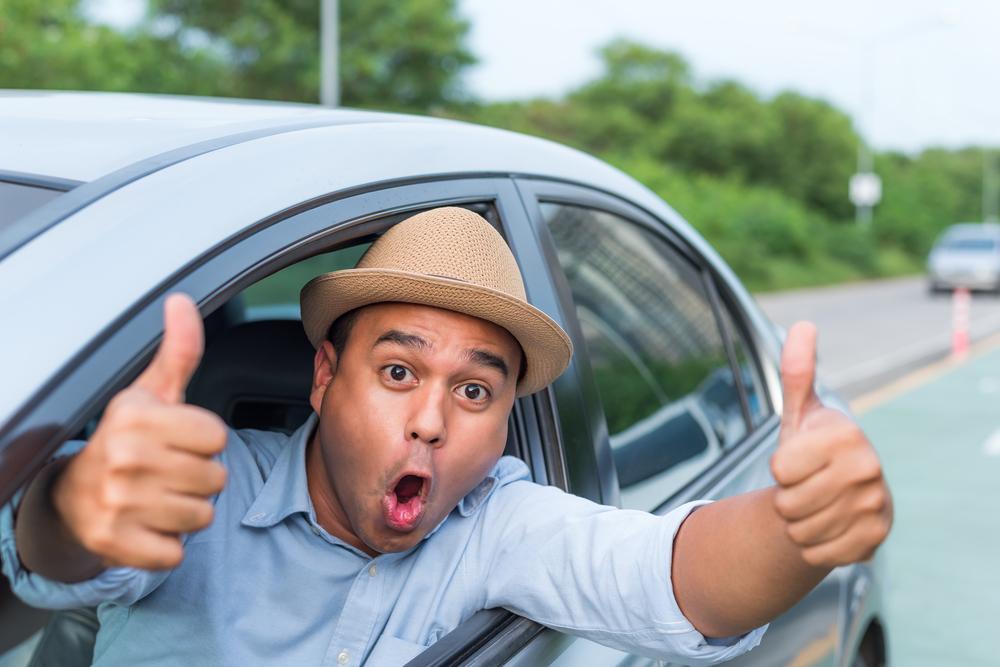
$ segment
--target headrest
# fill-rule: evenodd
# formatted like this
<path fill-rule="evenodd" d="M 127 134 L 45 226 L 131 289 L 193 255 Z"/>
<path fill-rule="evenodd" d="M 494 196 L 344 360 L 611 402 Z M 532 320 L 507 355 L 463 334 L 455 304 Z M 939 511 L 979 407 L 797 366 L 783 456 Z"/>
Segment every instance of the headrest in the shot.
<path fill-rule="evenodd" d="M 207 346 L 201 363 L 188 388 L 187 402 L 210 410 L 221 417 L 234 429 L 251 428 L 291 433 L 309 417 L 313 410 L 308 401 L 312 383 L 314 350 L 304 332 L 301 322 L 294 320 L 265 320 L 239 323 L 213 336 Z"/>

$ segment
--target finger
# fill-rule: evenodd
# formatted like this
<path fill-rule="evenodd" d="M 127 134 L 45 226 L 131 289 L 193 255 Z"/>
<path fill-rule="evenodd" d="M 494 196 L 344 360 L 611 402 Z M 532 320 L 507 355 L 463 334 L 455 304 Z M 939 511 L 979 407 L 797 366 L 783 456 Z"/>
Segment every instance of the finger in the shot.
<path fill-rule="evenodd" d="M 137 526 L 122 531 L 109 553 L 105 554 L 96 554 L 102 557 L 103 564 L 108 567 L 131 567 L 149 570 L 162 570 L 176 568 L 183 559 L 184 551 L 179 536 L 165 534 Z"/>
<path fill-rule="evenodd" d="M 164 489 L 175 494 L 187 494 L 207 498 L 220 492 L 224 487 L 227 476 L 226 468 L 219 462 L 186 452 L 176 451 L 169 451 L 163 464 L 164 468 L 162 483 Z"/>
<path fill-rule="evenodd" d="M 805 561 L 815 567 L 834 567 L 870 559 L 879 545 L 883 542 L 888 534 L 891 522 L 881 515 L 866 515 L 847 530 L 836 538 L 819 544 L 802 549 L 801 554 Z"/>
<path fill-rule="evenodd" d="M 116 405 L 113 416 L 116 440 L 113 447 L 108 447 L 109 453 L 138 458 L 144 466 L 154 462 L 162 450 L 154 445 L 159 444 L 205 456 L 216 455 L 224 449 L 228 436 L 226 426 L 217 415 L 200 407 L 188 405 L 172 405 L 168 406 L 136 403 Z"/>
<path fill-rule="evenodd" d="M 855 481 L 867 480 L 882 475 L 877 455 L 862 430 L 841 412 L 821 407 L 812 411 L 801 430 L 785 437 L 771 458 L 771 469 L 776 481 L 783 486 L 792 486 L 803 482 L 827 467 L 834 467 L 841 475 L 845 485 Z"/>
<path fill-rule="evenodd" d="M 797 521 L 814 514 L 833 503 L 844 490 L 844 485 L 835 472 L 828 468 L 824 468 L 800 483 L 790 486 L 780 486 L 776 488 L 774 499 L 774 505 L 779 514 L 787 521 Z"/>
<path fill-rule="evenodd" d="M 151 392 L 167 404 L 176 404 L 182 402 L 185 389 L 202 356 L 204 344 L 204 330 L 201 315 L 192 299 L 185 294 L 175 293 L 168 296 L 164 303 L 164 335 L 158 350 L 150 364 L 132 385 Z"/>
<path fill-rule="evenodd" d="M 799 322 L 790 327 L 781 355 L 781 371 L 783 394 L 782 431 L 790 435 L 799 429 L 804 415 L 812 408 L 818 405 L 819 401 L 814 392 L 817 331 L 815 326 L 809 322 Z"/>
<path fill-rule="evenodd" d="M 868 516 L 880 514 L 885 506 L 881 480 L 877 480 L 840 495 L 829 505 L 805 518 L 790 522 L 787 527 L 788 536 L 798 544 L 805 546 L 816 545 L 836 539 L 854 524 Z"/>
<path fill-rule="evenodd" d="M 122 519 L 161 533 L 170 534 L 195 532 L 208 527 L 214 517 L 214 504 L 207 499 L 189 495 L 166 492 L 155 493 L 155 502 L 143 503 L 142 507 L 134 510 Z"/>

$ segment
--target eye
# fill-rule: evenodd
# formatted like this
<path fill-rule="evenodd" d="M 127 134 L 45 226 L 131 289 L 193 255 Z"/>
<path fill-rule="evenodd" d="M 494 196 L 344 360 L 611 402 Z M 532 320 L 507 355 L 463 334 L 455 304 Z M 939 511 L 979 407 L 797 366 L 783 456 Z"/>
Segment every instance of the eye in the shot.
<path fill-rule="evenodd" d="M 410 373 L 409 369 L 400 365 L 389 365 L 386 369 L 390 378 L 394 381 L 399 382 L 405 381 Z"/>
<path fill-rule="evenodd" d="M 469 383 L 459 388 L 461 395 L 470 400 L 475 401 L 482 401 L 489 397 L 489 393 L 483 385 Z"/>

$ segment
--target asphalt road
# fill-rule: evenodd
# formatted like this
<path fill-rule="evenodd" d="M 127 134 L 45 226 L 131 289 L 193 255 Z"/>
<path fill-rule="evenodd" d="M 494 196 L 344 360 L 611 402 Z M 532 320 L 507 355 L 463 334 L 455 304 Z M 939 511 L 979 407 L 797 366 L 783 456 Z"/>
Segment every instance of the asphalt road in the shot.
<path fill-rule="evenodd" d="M 773 323 L 786 327 L 799 320 L 810 320 L 819 327 L 818 372 L 823 381 L 849 399 L 855 398 L 948 354 L 951 343 L 951 298 L 949 294 L 930 294 L 923 277 L 908 277 L 757 295 L 757 301 Z M 1000 330 L 1000 298 L 994 294 L 973 294 L 970 317 L 972 341 L 980 340 Z"/>
<path fill-rule="evenodd" d="M 891 665 L 898 667 L 991 667 L 998 663 L 995 637 L 1000 626 L 1000 568 L 996 568 L 1000 544 L 1000 351 L 994 351 L 861 415 L 859 421 L 880 454 L 895 502 L 895 523 L 885 546 L 888 568 L 886 607 Z"/>

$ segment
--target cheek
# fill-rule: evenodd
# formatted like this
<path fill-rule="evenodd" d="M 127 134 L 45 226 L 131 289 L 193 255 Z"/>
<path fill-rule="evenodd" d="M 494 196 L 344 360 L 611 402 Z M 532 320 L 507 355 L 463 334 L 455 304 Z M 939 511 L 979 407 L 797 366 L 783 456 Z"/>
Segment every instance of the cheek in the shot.
<path fill-rule="evenodd" d="M 442 482 L 447 482 L 450 492 L 450 498 L 455 504 L 481 482 L 495 466 L 505 447 L 507 431 L 507 419 L 491 420 L 488 425 L 477 419 L 464 420 L 453 428 L 449 428 L 449 443 L 452 447 L 447 446 L 437 451 L 437 468 Z"/>
<path fill-rule="evenodd" d="M 331 466 L 330 474 L 338 487 L 354 489 L 356 498 L 373 494 L 382 497 L 379 485 L 398 453 L 394 451 L 394 444 L 400 440 L 398 435 L 402 428 L 398 421 L 402 412 L 376 397 L 369 387 L 337 387 L 335 382 L 324 398 L 322 421 L 325 442 L 329 443 L 326 454 Z M 351 396 L 350 400 L 338 400 L 338 396 Z"/>

